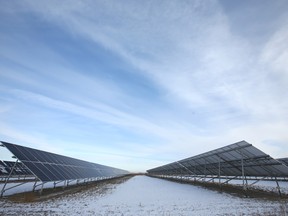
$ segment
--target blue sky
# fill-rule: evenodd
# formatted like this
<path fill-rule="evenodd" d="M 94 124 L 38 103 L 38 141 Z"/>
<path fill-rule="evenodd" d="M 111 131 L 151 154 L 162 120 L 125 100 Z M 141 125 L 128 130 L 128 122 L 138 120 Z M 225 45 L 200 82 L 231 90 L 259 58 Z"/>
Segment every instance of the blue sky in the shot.
<path fill-rule="evenodd" d="M 133 171 L 141 171 L 194 155 L 243 140 L 247 141 L 276 158 L 288 156 L 288 5 L 286 0 L 220 1 L 209 0 L 141 1 L 92 0 L 72 1 L 0 0 L 0 140 L 11 142 L 31 147 Z M 1 148 L 0 157 L 6 158 L 6 152 Z"/>

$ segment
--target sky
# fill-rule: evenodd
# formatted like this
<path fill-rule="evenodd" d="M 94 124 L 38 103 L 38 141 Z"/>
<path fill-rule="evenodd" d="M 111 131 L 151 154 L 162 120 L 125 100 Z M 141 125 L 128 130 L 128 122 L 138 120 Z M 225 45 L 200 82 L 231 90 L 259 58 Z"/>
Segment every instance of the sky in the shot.
<path fill-rule="evenodd" d="M 108 0 L 49 0 L 16 0 L 12 1 L 0 0 L 0 140 L 123 169 L 134 172 L 139 172 L 218 148 L 240 141 L 245 140 L 275 158 L 288 157 L 288 4 L 286 0 L 245 0 L 241 1 L 219 0 L 168 0 L 126 1 Z M 0 154 L 1 159 L 9 157 L 5 149 L 1 147 Z"/>

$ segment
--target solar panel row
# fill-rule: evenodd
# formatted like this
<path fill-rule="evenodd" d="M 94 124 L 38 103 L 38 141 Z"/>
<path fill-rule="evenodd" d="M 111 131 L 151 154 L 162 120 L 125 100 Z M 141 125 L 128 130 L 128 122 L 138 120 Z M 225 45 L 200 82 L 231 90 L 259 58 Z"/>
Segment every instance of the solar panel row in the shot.
<path fill-rule="evenodd" d="M 128 173 L 127 171 L 94 163 L 89 162 L 60 155 L 43 151 L 22 146 L 5 142 L 1 142 L 4 146 L 22 162 L 29 170 L 43 182 L 81 179 L 99 177 L 109 177 L 123 175 Z"/>
<path fill-rule="evenodd" d="M 9 161 L 0 161 L 0 174 L 6 176 L 4 175 L 9 175 L 12 170 L 11 176 L 12 175 L 19 175 L 17 176 L 24 175 L 30 175 L 32 174 L 23 164 L 19 162 Z"/>
<path fill-rule="evenodd" d="M 0 175 L 8 175 L 9 173 L 6 168 L 7 168 L 6 164 L 1 161 L 0 162 Z"/>
<path fill-rule="evenodd" d="M 276 159 L 279 161 L 287 166 L 288 166 L 288 158 L 278 158 L 280 159 Z"/>
<path fill-rule="evenodd" d="M 245 176 L 278 177 L 288 177 L 288 167 L 279 161 L 274 159 L 260 150 L 245 141 L 243 141 L 230 145 L 202 154 L 155 168 L 147 171 L 149 174 L 164 175 L 197 175 L 240 176 L 245 174 Z"/>

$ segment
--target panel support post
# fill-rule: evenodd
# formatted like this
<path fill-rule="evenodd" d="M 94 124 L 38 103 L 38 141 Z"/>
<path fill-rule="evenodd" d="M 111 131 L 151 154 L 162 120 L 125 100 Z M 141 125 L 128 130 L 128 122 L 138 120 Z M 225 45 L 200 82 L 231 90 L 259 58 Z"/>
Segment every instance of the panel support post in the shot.
<path fill-rule="evenodd" d="M 242 178 L 243 190 L 246 191 L 247 187 L 246 189 L 245 178 L 244 163 L 243 158 L 243 154 L 241 154 L 241 160 L 242 174 Z"/>
<path fill-rule="evenodd" d="M 42 195 L 44 184 L 44 182 L 43 182 L 41 187 L 40 194 L 41 195 Z"/>
<path fill-rule="evenodd" d="M 204 159 L 205 160 L 204 171 L 204 176 L 203 180 L 205 183 L 206 179 L 206 160 Z"/>
<path fill-rule="evenodd" d="M 36 188 L 37 181 L 37 177 L 35 180 L 35 183 L 34 183 L 32 191 L 34 192 Z"/>
<path fill-rule="evenodd" d="M 219 187 L 220 186 L 221 188 L 221 178 L 220 180 L 221 172 L 221 162 L 219 157 L 218 171 Z"/>
<path fill-rule="evenodd" d="M 280 196 L 281 198 L 282 194 L 280 188 L 279 183 L 277 179 L 277 177 L 275 177 L 275 180 L 277 185 L 277 189 Z"/>
<path fill-rule="evenodd" d="M 12 168 L 10 171 L 9 175 L 8 176 L 5 181 L 4 185 L 1 191 L 0 197 L 3 197 L 4 191 L 5 193 L 5 188 L 14 170 L 18 161 L 18 159 L 17 159 Z"/>

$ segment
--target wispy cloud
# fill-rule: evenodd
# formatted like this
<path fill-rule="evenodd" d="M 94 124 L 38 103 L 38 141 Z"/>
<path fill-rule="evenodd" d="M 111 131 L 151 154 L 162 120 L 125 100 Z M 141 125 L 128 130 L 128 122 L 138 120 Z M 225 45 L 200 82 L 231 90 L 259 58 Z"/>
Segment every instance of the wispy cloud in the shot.
<path fill-rule="evenodd" d="M 288 45 L 284 42 L 287 40 L 288 36 L 288 32 L 287 27 L 288 27 L 288 23 L 286 21 L 280 28 L 277 32 L 275 32 L 271 39 L 268 41 L 263 50 L 263 52 L 261 56 L 261 63 L 265 64 L 266 65 L 268 70 L 272 70 L 275 74 L 275 78 L 276 78 L 280 81 L 287 83 L 288 81 L 288 71 L 287 66 L 288 64 L 286 60 L 288 57 L 287 49 L 288 51 Z M 287 86 L 288 85 L 282 86 L 287 88 Z"/>
<path fill-rule="evenodd" d="M 192 109 L 205 106 L 218 107 L 223 105 L 246 112 L 259 112 L 265 99 L 272 100 L 274 96 L 253 102 L 260 96 L 267 94 L 267 83 L 272 83 L 265 73 L 259 73 L 263 68 L 258 63 L 260 53 L 252 55 L 253 45 L 247 43 L 244 38 L 235 36 L 230 32 L 228 19 L 217 2 L 201 3 L 197 1 L 187 4 L 183 2 L 162 5 L 151 2 L 144 3 L 140 6 L 135 3 L 124 5 L 114 1 L 108 3 L 100 2 L 96 3 L 88 1 L 75 6 L 64 4 L 55 10 L 52 4 L 47 5 L 31 3 L 33 10 L 41 14 L 44 18 L 64 27 L 74 34 L 87 38 L 115 52 L 139 69 L 138 71 L 144 74 L 169 92 L 167 98 L 171 97 Z M 257 85 L 258 88 L 251 93 L 251 89 Z M 162 14 L 156 13 L 161 8 Z M 283 33 L 278 34 L 283 37 Z M 106 19 L 102 20 L 103 15 Z"/>

